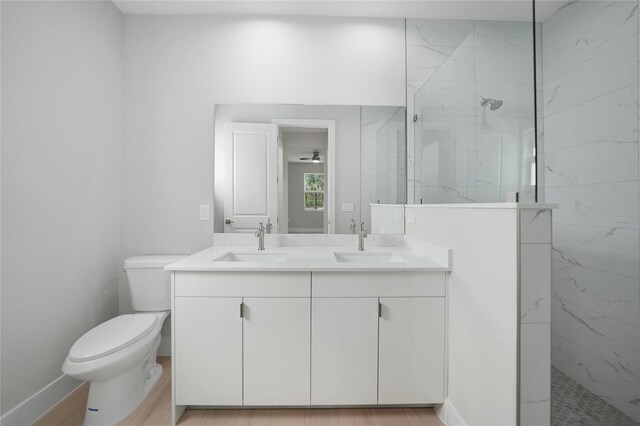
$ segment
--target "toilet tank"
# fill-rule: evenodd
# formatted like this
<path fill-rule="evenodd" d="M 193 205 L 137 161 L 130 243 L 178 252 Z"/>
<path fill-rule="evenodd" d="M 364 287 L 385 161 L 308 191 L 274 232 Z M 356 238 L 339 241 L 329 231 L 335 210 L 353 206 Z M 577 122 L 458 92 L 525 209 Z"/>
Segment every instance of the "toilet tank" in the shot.
<path fill-rule="evenodd" d="M 137 256 L 126 259 L 124 265 L 128 280 L 132 306 L 133 310 L 138 312 L 151 311 L 165 311 L 171 309 L 170 271 L 166 271 L 162 268 L 166 265 L 187 256 L 181 255 L 148 255 L 146 256 Z"/>

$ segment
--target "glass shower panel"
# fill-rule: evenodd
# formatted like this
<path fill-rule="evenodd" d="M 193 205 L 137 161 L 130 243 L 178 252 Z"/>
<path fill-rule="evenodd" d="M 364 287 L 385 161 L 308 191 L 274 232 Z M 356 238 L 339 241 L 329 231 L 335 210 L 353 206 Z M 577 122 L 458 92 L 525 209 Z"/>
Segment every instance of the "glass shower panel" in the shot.
<path fill-rule="evenodd" d="M 368 227 L 371 222 L 371 211 L 370 204 L 374 203 L 385 204 L 404 204 L 406 200 L 406 109 L 402 107 L 390 107 L 362 106 L 361 111 L 361 219 Z"/>
<path fill-rule="evenodd" d="M 522 201 L 535 201 L 535 165 L 533 55 L 532 27 L 530 22 L 469 21 L 451 20 L 445 27 L 440 20 L 408 20 L 409 31 L 422 35 L 412 39 L 418 43 L 427 43 L 426 48 L 409 50 L 409 60 L 414 64 L 424 64 L 431 73 L 419 75 L 424 81 L 413 82 L 415 89 L 413 96 L 413 156 L 408 157 L 413 166 L 413 194 L 415 203 L 453 203 L 506 201 L 508 193 L 519 192 Z"/>

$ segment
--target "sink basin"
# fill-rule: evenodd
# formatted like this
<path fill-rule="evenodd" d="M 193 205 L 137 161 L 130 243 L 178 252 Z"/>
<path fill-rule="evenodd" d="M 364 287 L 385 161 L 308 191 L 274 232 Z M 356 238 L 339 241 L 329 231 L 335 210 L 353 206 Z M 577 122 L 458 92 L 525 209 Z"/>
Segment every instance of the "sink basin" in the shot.
<path fill-rule="evenodd" d="M 229 252 L 215 259 L 214 262 L 246 262 L 269 263 L 275 263 L 286 261 L 287 253 L 266 253 L 244 252 Z"/>
<path fill-rule="evenodd" d="M 398 257 L 394 257 L 392 253 L 372 252 L 334 252 L 334 256 L 338 262 L 366 263 L 377 264 L 381 263 L 404 262 L 407 261 Z"/>

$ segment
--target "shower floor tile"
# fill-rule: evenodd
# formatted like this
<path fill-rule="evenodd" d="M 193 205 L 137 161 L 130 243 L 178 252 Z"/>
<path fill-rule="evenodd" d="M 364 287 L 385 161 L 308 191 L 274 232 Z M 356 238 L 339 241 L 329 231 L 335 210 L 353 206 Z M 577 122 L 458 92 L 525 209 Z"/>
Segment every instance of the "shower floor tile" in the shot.
<path fill-rule="evenodd" d="M 553 426 L 577 425 L 584 426 L 640 426 L 640 424 L 589 391 L 555 368 L 552 368 L 551 393 L 551 422 Z"/>

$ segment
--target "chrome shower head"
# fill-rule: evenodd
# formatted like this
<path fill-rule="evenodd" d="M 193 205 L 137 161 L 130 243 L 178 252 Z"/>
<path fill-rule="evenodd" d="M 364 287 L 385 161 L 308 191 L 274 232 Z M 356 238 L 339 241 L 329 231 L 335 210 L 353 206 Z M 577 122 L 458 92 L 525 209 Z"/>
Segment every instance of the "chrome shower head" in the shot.
<path fill-rule="evenodd" d="M 488 98 L 482 98 L 480 103 L 483 107 L 487 105 L 488 104 L 490 104 L 490 108 L 493 112 L 494 111 L 498 109 L 502 106 L 503 102 L 504 101 L 496 99 Z"/>

